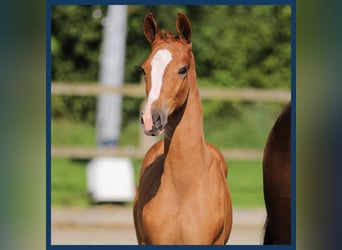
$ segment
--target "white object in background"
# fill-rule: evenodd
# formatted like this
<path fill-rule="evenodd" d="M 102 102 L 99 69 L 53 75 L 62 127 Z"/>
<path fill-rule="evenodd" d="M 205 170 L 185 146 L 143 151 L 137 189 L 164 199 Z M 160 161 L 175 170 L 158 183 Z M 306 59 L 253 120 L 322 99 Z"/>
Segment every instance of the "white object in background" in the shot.
<path fill-rule="evenodd" d="M 104 23 L 103 40 L 100 59 L 99 80 L 101 85 L 108 86 L 118 87 L 122 85 L 124 81 L 124 72 L 126 44 L 127 26 L 127 5 L 109 5 L 106 18 Z M 102 94 L 98 96 L 97 103 L 96 126 L 96 138 L 98 146 L 116 146 L 119 140 L 121 124 L 122 100 L 122 94 Z"/>
<path fill-rule="evenodd" d="M 93 202 L 128 202 L 134 200 L 135 190 L 134 177 L 133 164 L 129 158 L 119 157 L 98 157 L 91 160 L 87 166 L 86 172 L 87 176 L 87 187 L 90 197 Z"/>

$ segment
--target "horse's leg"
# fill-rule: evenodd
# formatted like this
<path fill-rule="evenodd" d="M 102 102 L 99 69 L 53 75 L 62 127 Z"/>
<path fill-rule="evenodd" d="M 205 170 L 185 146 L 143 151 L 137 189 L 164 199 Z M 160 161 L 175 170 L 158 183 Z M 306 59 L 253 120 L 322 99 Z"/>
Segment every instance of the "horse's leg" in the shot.
<path fill-rule="evenodd" d="M 136 235 L 137 240 L 139 245 L 141 244 L 142 240 L 142 238 L 138 227 L 138 223 L 137 220 L 138 220 L 137 216 L 136 205 L 136 201 L 134 201 L 133 213 L 134 223 L 134 224 Z"/>

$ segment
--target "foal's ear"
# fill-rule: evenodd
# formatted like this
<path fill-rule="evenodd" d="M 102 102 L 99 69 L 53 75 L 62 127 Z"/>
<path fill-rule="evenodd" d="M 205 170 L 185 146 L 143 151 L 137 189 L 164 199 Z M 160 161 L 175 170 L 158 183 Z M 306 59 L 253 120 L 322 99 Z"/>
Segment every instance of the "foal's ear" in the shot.
<path fill-rule="evenodd" d="M 155 19 L 154 18 L 152 13 L 147 13 L 144 19 L 144 33 L 147 40 L 152 44 L 153 42 L 159 34 L 159 30 Z"/>
<path fill-rule="evenodd" d="M 178 33 L 179 36 L 182 41 L 188 44 L 191 44 L 191 38 L 192 34 L 191 25 L 189 20 L 188 17 L 181 13 L 178 13 L 178 18 L 176 24 L 176 26 Z"/>

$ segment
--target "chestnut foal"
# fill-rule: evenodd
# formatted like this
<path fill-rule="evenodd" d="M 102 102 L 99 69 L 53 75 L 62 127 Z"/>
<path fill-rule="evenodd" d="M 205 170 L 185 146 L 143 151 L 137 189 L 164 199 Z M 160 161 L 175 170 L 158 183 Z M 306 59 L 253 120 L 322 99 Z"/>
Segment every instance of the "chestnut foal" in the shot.
<path fill-rule="evenodd" d="M 226 244 L 230 233 L 232 222 L 232 209 L 230 193 L 226 182 L 227 168 L 225 161 L 221 153 L 213 146 L 206 143 L 204 138 L 202 106 L 196 79 L 195 62 L 192 50 L 191 37 L 192 33 L 190 21 L 185 15 L 179 13 L 176 25 L 178 37 L 169 32 L 161 32 L 151 12 L 144 17 L 144 33 L 153 50 L 141 66 L 146 85 L 147 105 L 142 113 L 141 122 L 146 135 L 159 135 L 164 133 L 164 139 L 153 145 L 146 154 L 142 163 L 139 182 L 134 203 L 134 221 L 138 244 Z"/>

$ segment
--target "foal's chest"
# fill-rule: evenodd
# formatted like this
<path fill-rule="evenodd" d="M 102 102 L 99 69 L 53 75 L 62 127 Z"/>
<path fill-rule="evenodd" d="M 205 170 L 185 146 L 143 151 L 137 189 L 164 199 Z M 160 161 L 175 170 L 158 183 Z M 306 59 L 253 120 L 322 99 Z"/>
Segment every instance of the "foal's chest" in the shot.
<path fill-rule="evenodd" d="M 215 232 L 220 228 L 222 220 L 214 215 L 215 216 L 210 215 L 213 209 L 206 206 L 206 204 L 197 202 L 196 195 L 185 202 L 179 200 L 179 197 L 170 189 L 166 194 L 161 186 L 160 192 L 144 206 L 142 213 L 143 236 L 145 244 L 212 244 L 211 240 L 214 238 Z"/>
<path fill-rule="evenodd" d="M 196 213 L 192 213 L 185 211 L 181 211 L 177 208 L 171 204 L 169 204 L 169 207 L 162 207 L 150 209 L 148 206 L 145 207 L 142 216 L 144 231 L 144 241 L 148 244 L 190 244 L 199 243 L 199 240 L 204 240 L 205 238 L 200 237 L 201 231 L 201 219 Z"/>

